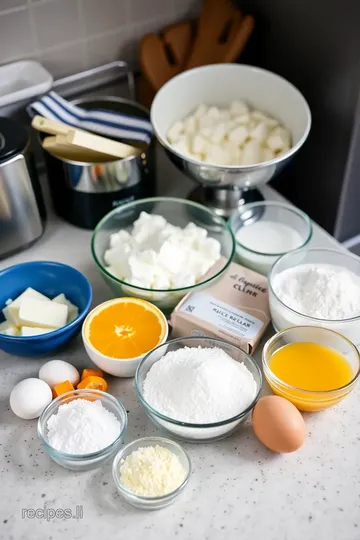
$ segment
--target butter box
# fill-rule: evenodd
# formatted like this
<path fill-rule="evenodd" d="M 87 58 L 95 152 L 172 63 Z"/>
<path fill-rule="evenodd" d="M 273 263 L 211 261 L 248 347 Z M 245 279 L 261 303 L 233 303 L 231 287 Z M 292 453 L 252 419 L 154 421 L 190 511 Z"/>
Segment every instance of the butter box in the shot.
<path fill-rule="evenodd" d="M 223 276 L 206 288 L 187 294 L 171 313 L 170 322 L 173 330 L 172 337 L 200 336 L 221 338 L 239 347 L 248 353 L 252 353 L 255 349 L 265 331 L 270 319 L 268 292 L 268 281 L 266 277 L 236 263 L 231 263 Z M 223 261 L 218 261 L 210 270 L 212 276 L 223 267 Z"/>

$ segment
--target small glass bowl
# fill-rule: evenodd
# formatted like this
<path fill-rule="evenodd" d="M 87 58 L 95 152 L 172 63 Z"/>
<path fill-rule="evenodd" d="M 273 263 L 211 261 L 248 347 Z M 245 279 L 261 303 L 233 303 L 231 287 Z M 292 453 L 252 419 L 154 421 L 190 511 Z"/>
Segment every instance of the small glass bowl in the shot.
<path fill-rule="evenodd" d="M 38 435 L 41 442 L 49 455 L 55 462 L 64 467 L 76 471 L 84 471 L 94 469 L 101 466 L 116 453 L 122 441 L 127 428 L 127 415 L 126 410 L 122 403 L 110 394 L 96 390 L 85 390 L 80 389 L 66 393 L 53 400 L 46 408 L 41 415 L 38 421 Z M 104 407 L 115 415 L 121 426 L 121 430 L 119 436 L 108 446 L 98 451 L 87 454 L 72 454 L 64 453 L 54 448 L 49 444 L 47 436 L 47 420 L 54 414 L 56 414 L 60 406 L 73 400 L 79 398 L 94 401 L 100 399 Z"/>
<path fill-rule="evenodd" d="M 103 218 L 94 230 L 91 242 L 92 255 L 102 277 L 109 287 L 117 297 L 130 296 L 140 298 L 151 302 L 166 313 L 170 312 L 188 292 L 200 289 L 220 277 L 225 271 L 229 265 L 235 252 L 235 240 L 231 231 L 226 222 L 220 217 L 204 206 L 184 199 L 165 197 L 157 197 L 140 200 L 122 205 L 112 211 Z M 130 284 L 109 273 L 104 263 L 104 254 L 109 247 L 110 235 L 121 230 L 130 230 L 134 222 L 143 211 L 148 213 L 162 216 L 173 225 L 184 228 L 190 222 L 207 230 L 208 236 L 214 238 L 220 242 L 221 246 L 222 264 L 213 271 L 207 278 L 192 286 L 173 289 L 149 289 Z"/>
<path fill-rule="evenodd" d="M 269 276 L 269 301 L 271 317 L 273 326 L 276 332 L 278 332 L 290 327 L 311 325 L 324 327 L 339 333 L 346 337 L 360 349 L 360 315 L 349 319 L 335 320 L 321 319 L 303 314 L 291 308 L 280 300 L 274 290 L 273 284 L 276 276 L 283 271 L 303 264 L 320 265 L 329 265 L 339 267 L 339 270 L 348 270 L 355 274 L 360 281 L 360 258 L 345 251 L 316 248 L 312 249 L 306 248 L 292 251 L 278 259 L 271 269 Z"/>
<path fill-rule="evenodd" d="M 115 484 L 118 491 L 127 502 L 138 508 L 146 510 L 155 510 L 160 509 L 171 504 L 183 490 L 187 484 L 191 473 L 191 464 L 189 456 L 180 445 L 168 439 L 160 437 L 144 437 L 131 442 L 118 452 L 113 462 L 112 473 Z M 156 445 L 164 447 L 174 453 L 178 458 L 186 473 L 185 479 L 175 490 L 163 496 L 151 497 L 146 497 L 137 495 L 130 491 L 122 485 L 120 477 L 120 467 L 121 461 L 126 459 L 131 453 L 142 447 L 156 446 Z"/>
<path fill-rule="evenodd" d="M 262 358 L 263 371 L 266 379 L 274 393 L 285 398 L 294 404 L 299 410 L 306 411 L 318 411 L 326 409 L 335 405 L 352 392 L 359 377 L 360 371 L 360 358 L 359 353 L 355 346 L 350 341 L 340 334 L 331 330 L 325 328 L 313 326 L 301 326 L 289 328 L 278 333 L 267 341 L 263 349 Z M 288 344 L 302 342 L 314 343 L 325 346 L 334 350 L 341 354 L 348 362 L 352 370 L 353 374 L 352 380 L 344 386 L 334 389 L 326 391 L 312 391 L 287 384 L 276 376 L 270 369 L 271 358 L 275 352 Z"/>
<path fill-rule="evenodd" d="M 253 358 L 237 347 L 221 339 L 214 338 L 198 337 L 193 337 L 177 338 L 155 348 L 146 355 L 138 366 L 135 376 L 135 384 L 137 395 L 147 414 L 152 421 L 160 428 L 164 430 L 172 436 L 180 440 L 191 442 L 205 443 L 215 441 L 229 436 L 246 420 L 259 398 L 262 386 L 262 375 L 260 370 Z M 143 395 L 143 384 L 148 372 L 155 362 L 159 361 L 166 353 L 186 347 L 198 347 L 219 348 L 223 350 L 236 361 L 241 362 L 248 368 L 254 378 L 257 388 L 256 395 L 252 401 L 245 409 L 240 411 L 236 416 L 222 421 L 205 424 L 196 424 L 179 421 L 168 417 L 153 408 L 145 399 Z"/>
<path fill-rule="evenodd" d="M 307 245 L 312 237 L 312 224 L 310 218 L 302 211 L 288 204 L 274 201 L 262 201 L 244 205 L 234 212 L 229 220 L 229 224 L 235 238 L 236 246 L 236 253 L 238 261 L 245 266 L 266 276 L 277 259 L 289 251 L 285 252 L 275 253 L 263 252 L 254 250 L 249 247 L 242 244 L 237 240 L 236 235 L 242 227 L 250 227 L 255 223 L 261 220 L 276 222 L 288 226 L 296 231 L 301 236 L 301 242 L 292 249 L 298 249 Z"/>

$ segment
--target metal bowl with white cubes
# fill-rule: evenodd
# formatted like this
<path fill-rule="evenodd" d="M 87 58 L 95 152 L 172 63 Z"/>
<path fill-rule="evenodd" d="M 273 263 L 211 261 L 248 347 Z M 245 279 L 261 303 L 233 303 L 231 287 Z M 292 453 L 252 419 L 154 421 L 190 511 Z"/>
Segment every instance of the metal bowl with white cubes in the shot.
<path fill-rule="evenodd" d="M 247 65 L 235 64 L 216 64 L 188 70 L 174 77 L 163 86 L 155 96 L 151 109 L 151 120 L 156 135 L 171 161 L 188 176 L 208 191 L 199 199 L 194 199 L 217 211 L 220 215 L 229 216 L 239 205 L 261 199 L 254 194 L 256 188 L 266 183 L 279 172 L 282 168 L 301 147 L 309 134 L 311 123 L 311 113 L 306 100 L 296 87 L 279 75 L 263 69 Z M 246 192 L 253 191 L 253 199 L 246 198 Z"/>

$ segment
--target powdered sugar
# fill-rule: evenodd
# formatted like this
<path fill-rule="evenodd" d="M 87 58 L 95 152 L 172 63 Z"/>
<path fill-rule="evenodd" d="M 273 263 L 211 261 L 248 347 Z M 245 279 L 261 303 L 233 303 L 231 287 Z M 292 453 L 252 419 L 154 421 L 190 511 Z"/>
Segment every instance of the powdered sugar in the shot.
<path fill-rule="evenodd" d="M 102 404 L 100 400 L 93 401 L 89 401 L 85 399 L 74 399 L 74 400 L 64 404 L 59 407 L 57 414 L 53 414 L 48 420 L 47 425 L 48 432 L 47 437 L 49 444 L 54 448 L 59 451 L 70 454 L 87 454 L 101 450 L 114 442 L 120 434 L 121 428 L 120 423 L 114 414 L 106 409 Z"/>
<path fill-rule="evenodd" d="M 220 348 L 185 347 L 166 354 L 151 367 L 145 379 L 143 389 L 145 399 L 155 410 L 175 420 L 191 423 L 211 423 L 229 419 L 241 413 L 254 400 L 257 390 L 256 383 L 251 373 L 243 363 L 236 361 Z"/>
<path fill-rule="evenodd" d="M 304 264 L 283 271 L 274 277 L 272 285 L 275 293 L 282 302 L 292 309 L 302 314 L 316 318 L 330 320 L 342 320 L 360 316 L 360 280 L 354 273 L 333 265 L 320 265 Z"/>

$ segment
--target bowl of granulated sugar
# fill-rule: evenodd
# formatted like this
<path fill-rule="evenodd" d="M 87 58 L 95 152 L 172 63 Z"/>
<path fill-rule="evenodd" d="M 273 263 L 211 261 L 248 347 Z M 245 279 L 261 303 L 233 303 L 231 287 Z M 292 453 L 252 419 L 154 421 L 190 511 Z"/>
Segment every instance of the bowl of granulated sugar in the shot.
<path fill-rule="evenodd" d="M 50 457 L 61 466 L 77 471 L 90 470 L 101 466 L 107 461 L 114 456 L 123 440 L 127 425 L 127 413 L 123 404 L 110 394 L 96 390 L 75 390 L 64 394 L 53 400 L 43 412 L 38 421 L 38 434 L 39 438 Z"/>
<path fill-rule="evenodd" d="M 261 371 L 252 357 L 239 348 L 221 339 L 200 337 L 187 337 L 175 339 L 157 347 L 145 356 L 138 367 L 135 377 L 135 384 L 138 397 L 147 414 L 156 425 L 178 439 L 193 442 L 209 442 L 229 436 L 244 422 L 258 400 L 262 385 Z"/>

